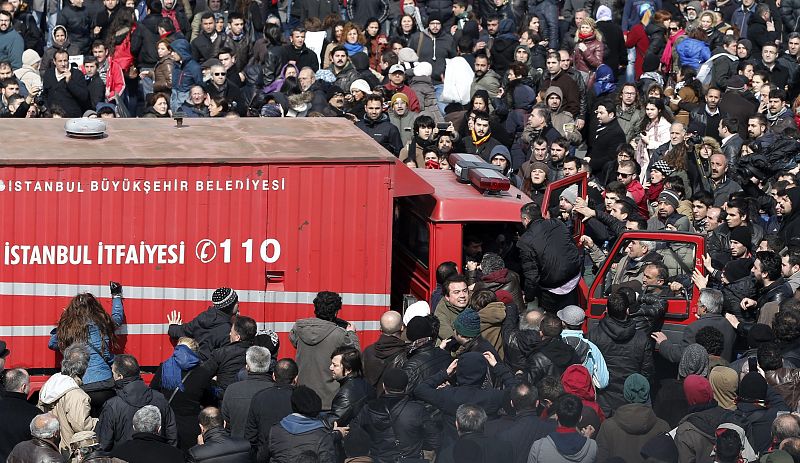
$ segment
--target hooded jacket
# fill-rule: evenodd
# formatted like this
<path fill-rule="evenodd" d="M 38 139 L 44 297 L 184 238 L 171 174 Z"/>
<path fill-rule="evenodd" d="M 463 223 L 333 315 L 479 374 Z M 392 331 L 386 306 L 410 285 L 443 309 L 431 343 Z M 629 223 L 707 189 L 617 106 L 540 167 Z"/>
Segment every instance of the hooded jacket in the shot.
<path fill-rule="evenodd" d="M 333 398 L 339 386 L 331 377 L 329 369 L 331 352 L 341 346 L 351 346 L 359 350 L 359 341 L 355 332 L 347 331 L 330 321 L 315 318 L 299 319 L 290 332 L 289 339 L 293 346 L 297 349 L 296 360 L 299 370 L 297 383 L 307 385 L 315 390 L 321 396 L 323 409 L 329 409 Z"/>
<path fill-rule="evenodd" d="M 500 355 L 501 359 L 504 358 L 504 353 L 501 332 L 501 325 L 506 316 L 506 308 L 503 302 L 496 301 L 490 303 L 478 312 L 480 319 L 481 332 L 480 336 L 490 343 Z"/>
<path fill-rule="evenodd" d="M 377 341 L 365 349 L 362 356 L 364 371 L 364 376 L 368 383 L 380 394 L 383 390 L 383 383 L 382 378 L 385 371 L 390 368 L 400 368 L 404 361 L 404 355 L 407 347 L 407 343 L 398 337 L 384 334 L 381 334 Z"/>
<path fill-rule="evenodd" d="M 694 461 L 698 463 L 711 463 L 715 460 L 710 455 L 716 441 L 716 429 L 722 422 L 723 415 L 728 411 L 718 406 L 717 402 L 712 400 L 704 409 L 690 413 L 683 418 L 676 428 L 674 439 L 678 451 L 679 461 Z"/>
<path fill-rule="evenodd" d="M 709 59 L 711 55 L 708 45 L 704 42 L 693 38 L 687 37 L 679 43 L 675 48 L 679 59 L 682 66 L 689 66 L 696 70 L 699 69 L 700 65 Z"/>
<path fill-rule="evenodd" d="M 641 461 L 640 450 L 651 438 L 669 431 L 670 427 L 665 421 L 657 417 L 649 405 L 637 403 L 631 403 L 621 406 L 616 410 L 614 415 L 603 423 L 597 436 L 598 454 L 598 461 L 604 461 L 612 456 L 622 457 L 627 462 Z"/>
<path fill-rule="evenodd" d="M 455 42 L 449 32 L 443 26 L 439 33 L 434 35 L 427 31 L 420 31 L 413 34 L 409 40 L 409 47 L 418 51 L 419 61 L 426 61 L 431 63 L 433 68 L 431 78 L 435 84 L 441 83 L 446 64 L 446 59 L 455 57 Z"/>
<path fill-rule="evenodd" d="M 311 451 L 317 455 L 320 463 L 333 463 L 337 461 L 334 443 L 334 434 L 327 428 L 321 419 L 307 417 L 296 413 L 292 413 L 281 420 L 279 424 L 274 425 L 270 430 L 268 450 L 270 463 L 293 463 L 299 460 L 304 451 Z"/>
<path fill-rule="evenodd" d="M 597 454 L 598 448 L 595 440 L 587 438 L 578 433 L 573 429 L 566 429 L 559 427 L 547 436 L 534 442 L 529 452 L 528 463 L 592 463 L 597 461 Z"/>
<path fill-rule="evenodd" d="M 559 86 L 551 86 L 544 92 L 544 102 L 546 103 L 549 96 L 553 94 L 558 95 L 561 100 L 561 104 L 556 111 L 551 111 L 551 126 L 557 130 L 561 136 L 566 138 L 571 144 L 577 146 L 582 142 L 582 136 L 580 131 L 574 128 L 575 120 L 572 114 L 563 109 L 565 103 L 563 91 Z M 571 131 L 566 131 L 569 126 L 573 127 Z"/>
<path fill-rule="evenodd" d="M 553 338 L 545 338 L 535 349 L 533 355 L 528 358 L 528 362 L 527 371 L 530 383 L 536 385 L 547 376 L 554 376 L 559 377 L 565 371 L 568 366 L 580 363 L 574 348 L 568 345 L 559 337 Z"/>
<path fill-rule="evenodd" d="M 589 338 L 603 353 L 609 373 L 610 378 L 608 387 L 601 391 L 597 400 L 607 417 L 615 409 L 627 403 L 623 396 L 624 382 L 627 377 L 634 373 L 639 373 L 648 378 L 652 377 L 654 368 L 653 361 L 653 343 L 648 333 L 636 330 L 634 321 L 630 319 L 623 321 L 616 320 L 607 315 L 598 323 L 598 327 L 590 331 Z"/>
<path fill-rule="evenodd" d="M 596 400 L 596 394 L 592 379 L 585 367 L 578 365 L 571 365 L 565 371 L 561 377 L 561 381 L 565 393 L 573 394 L 579 397 L 585 407 L 590 407 L 596 412 L 602 424 L 605 419 L 605 415 Z"/>
<path fill-rule="evenodd" d="M 90 397 L 80 388 L 80 384 L 73 378 L 57 372 L 41 387 L 38 406 L 45 412 L 49 412 L 55 415 L 58 419 L 60 426 L 61 441 L 60 450 L 68 450 L 71 438 L 77 432 L 94 430 L 98 420 L 90 416 Z"/>
<path fill-rule="evenodd" d="M 172 42 L 171 46 L 176 53 L 180 56 L 181 61 L 174 64 L 172 78 L 173 90 L 171 97 L 170 107 L 177 108 L 187 100 L 189 92 L 192 86 L 203 84 L 203 79 L 201 67 L 193 58 L 191 48 L 188 42 L 184 39 L 178 39 Z"/>
<path fill-rule="evenodd" d="M 104 405 L 98 421 L 96 431 L 102 450 L 111 451 L 114 446 L 131 439 L 133 432 L 133 416 L 141 408 L 146 405 L 154 405 L 160 410 L 162 418 L 160 435 L 165 438 L 170 445 L 177 446 L 177 429 L 174 414 L 166 398 L 159 392 L 149 388 L 139 376 L 116 381 L 116 396 L 108 400 Z"/>
<path fill-rule="evenodd" d="M 171 338 L 190 337 L 195 339 L 199 345 L 199 349 L 197 353 L 201 360 L 206 360 L 210 357 L 213 350 L 226 345 L 230 344 L 231 315 L 212 306 L 205 311 L 201 313 L 189 322 L 181 325 L 170 325 L 168 329 L 168 334 Z"/>

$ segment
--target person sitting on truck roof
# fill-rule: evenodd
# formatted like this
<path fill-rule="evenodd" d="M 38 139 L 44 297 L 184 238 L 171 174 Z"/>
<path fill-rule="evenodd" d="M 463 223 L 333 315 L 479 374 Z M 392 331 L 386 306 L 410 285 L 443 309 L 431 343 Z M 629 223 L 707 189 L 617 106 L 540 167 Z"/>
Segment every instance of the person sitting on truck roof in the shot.
<path fill-rule="evenodd" d="M 183 325 L 180 312 L 173 311 L 166 317 L 169 324 L 168 335 L 172 338 L 189 337 L 195 339 L 200 346 L 198 354 L 202 360 L 207 360 L 213 350 L 226 345 L 230 343 L 231 318 L 239 313 L 239 301 L 237 293 L 232 288 L 222 287 L 214 291 L 211 299 L 212 305 L 206 311 L 199 314 L 190 322 Z"/>
<path fill-rule="evenodd" d="M 86 343 L 90 349 L 89 365 L 82 379 L 84 388 L 92 399 L 92 416 L 98 417 L 104 402 L 114 396 L 114 387 L 110 365 L 115 357 L 112 351 L 116 346 L 116 329 L 123 324 L 125 318 L 122 296 L 122 285 L 111 281 L 112 313 L 110 317 L 93 294 L 83 293 L 74 297 L 60 317 L 57 328 L 52 332 L 48 345 L 49 349 L 62 351 L 76 342 Z"/>
<path fill-rule="evenodd" d="M 332 400 L 339 386 L 331 376 L 329 369 L 331 352 L 341 346 L 352 346 L 359 349 L 359 341 L 352 324 L 336 317 L 342 306 L 342 298 L 338 293 L 327 291 L 320 291 L 313 301 L 315 317 L 297 320 L 289 335 L 289 340 L 297 350 L 295 358 L 299 368 L 298 383 L 306 385 L 318 392 L 324 409 L 330 409 Z"/>

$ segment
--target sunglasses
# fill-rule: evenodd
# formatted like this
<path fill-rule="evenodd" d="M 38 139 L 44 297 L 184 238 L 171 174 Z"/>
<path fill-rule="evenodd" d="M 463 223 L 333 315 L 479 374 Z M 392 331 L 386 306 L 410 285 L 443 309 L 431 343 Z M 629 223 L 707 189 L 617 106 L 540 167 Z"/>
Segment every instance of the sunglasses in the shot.
<path fill-rule="evenodd" d="M 672 31 L 677 31 L 680 29 L 677 27 L 670 27 L 669 30 Z"/>
<path fill-rule="evenodd" d="M 620 177 L 620 176 L 626 178 L 631 176 L 635 174 L 630 173 L 618 172 L 617 171 L 617 176 Z"/>
<path fill-rule="evenodd" d="M 226 76 L 226 73 L 224 72 L 216 72 L 212 74 L 215 76 Z"/>

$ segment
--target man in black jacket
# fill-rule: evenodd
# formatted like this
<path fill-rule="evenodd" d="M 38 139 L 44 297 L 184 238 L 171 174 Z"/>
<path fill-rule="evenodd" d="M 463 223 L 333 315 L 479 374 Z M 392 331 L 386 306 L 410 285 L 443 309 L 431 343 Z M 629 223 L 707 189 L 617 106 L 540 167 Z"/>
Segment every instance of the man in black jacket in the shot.
<path fill-rule="evenodd" d="M 26 401 L 30 388 L 30 377 L 25 369 L 13 369 L 5 372 L 4 379 L 5 390 L 0 401 L 0 416 L 4 417 L 0 428 L 0 461 L 5 461 L 13 448 L 21 442 L 31 439 L 30 423 L 41 411 L 36 407 Z"/>
<path fill-rule="evenodd" d="M 211 299 L 212 305 L 206 311 L 201 313 L 190 322 L 182 324 L 180 312 L 172 311 L 167 318 L 169 326 L 168 334 L 171 338 L 190 337 L 196 340 L 199 345 L 198 354 L 202 360 L 207 360 L 213 350 L 226 345 L 230 344 L 231 317 L 238 314 L 239 310 L 238 294 L 230 288 L 222 287 L 214 291 Z"/>
<path fill-rule="evenodd" d="M 137 361 L 132 355 L 120 354 L 115 357 L 112 367 L 112 374 L 116 384 L 116 396 L 105 402 L 96 429 L 97 434 L 102 450 L 110 451 L 116 446 L 131 439 L 133 432 L 133 416 L 138 410 L 146 405 L 155 405 L 161 413 L 161 420 L 160 435 L 166 438 L 167 442 L 173 446 L 177 446 L 177 431 L 175 417 L 166 398 L 159 392 L 151 389 L 145 384 L 140 375 L 140 369 Z"/>
<path fill-rule="evenodd" d="M 526 370 L 530 383 L 535 385 L 546 376 L 554 376 L 559 377 L 569 365 L 581 363 L 574 348 L 564 342 L 561 336 L 562 328 L 562 323 L 559 318 L 551 314 L 545 314 L 541 321 L 540 328 L 541 341 L 535 346 L 533 355 L 528 358 Z"/>
<path fill-rule="evenodd" d="M 147 463 L 155 461 L 169 463 L 180 463 L 184 461 L 184 455 L 181 450 L 167 443 L 166 439 L 160 435 L 160 431 L 162 419 L 160 410 L 155 405 L 145 405 L 135 413 L 132 420 L 133 432 L 130 440 L 117 445 L 111 455 L 130 463 Z"/>
<path fill-rule="evenodd" d="M 795 187 L 782 190 L 778 192 L 778 201 L 780 205 L 783 217 L 778 234 L 782 238 L 787 246 L 796 246 L 800 244 L 800 188 Z"/>
<path fill-rule="evenodd" d="M 270 429 L 288 415 L 292 414 L 291 397 L 297 381 L 298 367 L 294 360 L 287 358 L 277 361 L 272 375 L 275 382 L 274 386 L 265 389 L 254 395 L 250 407 L 245 432 L 245 438 L 250 441 L 253 451 L 256 456 L 256 462 L 268 462 L 268 449 Z"/>
<path fill-rule="evenodd" d="M 370 438 L 370 455 L 376 461 L 402 461 L 406 459 L 422 458 L 422 450 L 433 450 L 437 447 L 439 432 L 430 415 L 423 404 L 411 400 L 405 392 L 408 386 L 408 376 L 402 369 L 389 368 L 384 375 L 383 390 L 384 394 L 379 398 L 369 402 L 350 424 L 350 432 L 364 431 Z"/>
<path fill-rule="evenodd" d="M 386 370 L 393 367 L 399 368 L 403 362 L 407 345 L 401 338 L 403 331 L 402 315 L 395 311 L 387 311 L 381 316 L 380 323 L 381 335 L 375 343 L 365 348 L 363 354 L 364 375 L 369 384 L 380 394 L 383 389 L 382 378 Z"/>
<path fill-rule="evenodd" d="M 410 343 L 404 359 L 403 369 L 409 378 L 407 390 L 412 395 L 417 386 L 423 381 L 438 372 L 446 369 L 452 360 L 451 356 L 437 345 L 436 338 L 437 334 L 432 325 L 429 317 L 417 316 L 410 320 L 406 329 L 406 335 Z"/>
<path fill-rule="evenodd" d="M 756 258 L 752 270 L 756 283 L 760 288 L 757 300 L 746 298 L 742 299 L 741 305 L 744 310 L 759 310 L 768 302 L 780 302 L 793 296 L 793 292 L 788 284 L 782 276 L 781 267 L 781 257 L 777 254 L 771 251 L 760 251 L 756 253 Z"/>
<path fill-rule="evenodd" d="M 210 71 L 211 75 L 211 79 L 204 84 L 204 88 L 209 96 L 213 97 L 221 96 L 225 98 L 231 106 L 232 110 L 241 116 L 245 116 L 247 111 L 247 106 L 243 97 L 241 89 L 236 85 L 231 83 L 226 76 L 229 73 L 237 72 L 232 68 L 226 71 L 225 67 L 220 64 L 211 66 Z"/>
<path fill-rule="evenodd" d="M 213 12 L 207 11 L 201 15 L 201 31 L 199 35 L 191 41 L 192 56 L 200 65 L 207 60 L 216 57 L 223 41 L 223 36 L 216 31 L 215 17 Z"/>
<path fill-rule="evenodd" d="M 451 446 L 445 447 L 437 458 L 437 462 L 444 463 L 455 463 L 464 461 L 474 461 L 483 463 L 498 462 L 510 462 L 514 459 L 512 447 L 497 439 L 491 438 L 485 434 L 484 430 L 487 419 L 487 414 L 480 406 L 471 404 L 463 404 L 457 408 L 455 425 L 458 433 L 458 438 Z"/>
<path fill-rule="evenodd" d="M 375 392 L 363 377 L 361 352 L 351 346 L 343 346 L 334 350 L 331 356 L 331 363 L 330 368 L 333 379 L 340 383 L 340 387 L 332 401 L 330 413 L 327 418 L 329 425 L 347 426 L 350 422 L 360 411 L 366 402 L 375 397 Z"/>
<path fill-rule="evenodd" d="M 612 160 L 620 145 L 626 143 L 626 136 L 616 117 L 616 108 L 613 102 L 607 101 L 602 101 L 596 105 L 595 112 L 598 123 L 594 138 L 589 139 L 590 148 L 586 156 L 590 158 L 590 168 L 593 173 L 598 173 L 608 161 Z"/>
<path fill-rule="evenodd" d="M 388 117 L 383 111 L 383 97 L 377 94 L 372 94 L 367 96 L 365 103 L 365 114 L 363 118 L 356 123 L 356 126 L 369 135 L 384 148 L 395 156 L 398 156 L 403 146 L 398 128 L 390 122 Z"/>
<path fill-rule="evenodd" d="M 610 295 L 607 302 L 607 312 L 596 328 L 590 331 L 588 338 L 600 349 L 604 356 L 609 373 L 609 383 L 607 387 L 599 392 L 597 401 L 606 416 L 610 417 L 617 408 L 627 403 L 623 396 L 624 382 L 627 377 L 634 373 L 639 373 L 649 379 L 653 377 L 654 370 L 653 357 L 653 342 L 645 331 L 637 331 L 634 320 L 629 318 L 629 301 L 625 295 L 618 291 Z"/>
<path fill-rule="evenodd" d="M 89 109 L 96 110 L 98 104 L 106 101 L 106 86 L 101 77 L 98 71 L 98 66 L 97 59 L 92 55 L 85 57 L 84 66 L 85 77 L 89 94 Z"/>
<path fill-rule="evenodd" d="M 269 370 L 271 362 L 271 353 L 266 347 L 252 346 L 247 349 L 245 357 L 247 376 L 245 380 L 233 383 L 226 390 L 221 410 L 226 423 L 226 427 L 234 438 L 245 438 L 245 428 L 253 401 L 253 397 L 262 390 L 274 387 L 274 382 Z"/>
<path fill-rule="evenodd" d="M 528 384 L 522 383 L 515 386 L 511 391 L 510 400 L 511 406 L 516 413 L 512 415 L 506 415 L 486 423 L 485 431 L 486 435 L 508 444 L 513 450 L 513 463 L 526 463 L 531 446 L 536 440 L 545 437 L 556 429 L 556 421 L 549 419 L 542 419 L 538 414 L 537 408 L 539 403 L 537 389 Z"/>
<path fill-rule="evenodd" d="M 302 28 L 296 28 L 291 31 L 290 43 L 286 44 L 281 50 L 283 58 L 279 65 L 280 68 L 287 63 L 293 62 L 298 69 L 305 67 L 309 67 L 315 72 L 320 69 L 319 61 L 315 53 L 305 45 L 305 39 L 306 31 Z M 278 75 L 279 70 L 273 74 Z"/>
<path fill-rule="evenodd" d="M 532 202 L 521 207 L 521 219 L 526 230 L 517 242 L 524 275 L 526 301 L 529 302 L 538 297 L 539 306 L 544 310 L 555 313 L 566 305 L 578 305 L 578 285 L 582 271 L 582 265 L 578 250 L 568 230 L 560 219 L 543 219 L 539 204 Z"/>
<path fill-rule="evenodd" d="M 302 385 L 294 389 L 291 396 L 291 406 L 293 413 L 284 418 L 270 429 L 268 448 L 266 459 L 274 463 L 288 463 L 298 461 L 301 454 L 309 451 L 315 454 L 320 462 L 330 463 L 336 461 L 335 441 L 339 439 L 334 433 L 345 431 L 340 428 L 329 429 L 321 418 L 322 404 L 320 397 L 311 389 Z"/>
<path fill-rule="evenodd" d="M 246 351 L 252 346 L 257 330 L 256 322 L 253 318 L 238 316 L 235 320 L 229 334 L 230 344 L 219 348 L 213 351 L 209 359 L 201 366 L 217 377 L 217 395 L 221 400 L 228 386 L 236 382 L 238 372 L 246 365 Z"/>
<path fill-rule="evenodd" d="M 51 109 L 60 108 L 67 117 L 80 117 L 90 105 L 88 88 L 83 74 L 76 68 L 71 67 L 69 61 L 69 53 L 65 50 L 58 50 L 54 56 L 54 66 L 46 71 L 43 77 L 43 96 L 46 106 Z"/>
<path fill-rule="evenodd" d="M 248 441 L 232 438 L 224 428 L 224 421 L 219 409 L 212 407 L 204 408 L 198 417 L 201 433 L 198 439 L 198 444 L 190 449 L 186 461 L 194 463 L 223 461 L 231 463 L 251 463 L 250 446 Z"/>

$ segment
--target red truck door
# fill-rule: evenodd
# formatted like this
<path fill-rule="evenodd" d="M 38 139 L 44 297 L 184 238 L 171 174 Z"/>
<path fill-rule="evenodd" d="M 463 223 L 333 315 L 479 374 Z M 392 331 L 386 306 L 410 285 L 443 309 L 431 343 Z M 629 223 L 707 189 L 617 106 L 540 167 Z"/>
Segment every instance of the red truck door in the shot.
<path fill-rule="evenodd" d="M 541 205 L 543 217 L 548 218 L 558 215 L 560 196 L 562 192 L 573 185 L 577 185 L 579 197 L 586 199 L 587 195 L 587 180 L 588 174 L 584 172 L 561 179 L 551 183 L 547 187 L 544 195 L 544 199 Z M 575 243 L 579 243 L 579 239 L 584 230 L 584 225 L 582 221 L 574 219 L 572 233 Z"/>
<path fill-rule="evenodd" d="M 666 289 L 662 294 L 666 296 L 668 303 L 663 330 L 669 337 L 681 336 L 682 328 L 695 320 L 699 291 L 691 282 L 692 272 L 696 269 L 703 272 L 702 256 L 705 252 L 704 236 L 699 234 L 670 231 L 664 232 L 633 231 L 624 233 L 615 243 L 592 284 L 587 297 L 587 315 L 590 319 L 590 326 L 604 315 L 608 296 L 623 282 L 627 281 L 624 275 L 617 274 L 625 269 L 618 268 L 621 260 L 626 257 L 633 242 L 643 240 L 651 243 L 667 268 L 670 280 L 688 282 L 687 290 L 674 293 Z"/>

